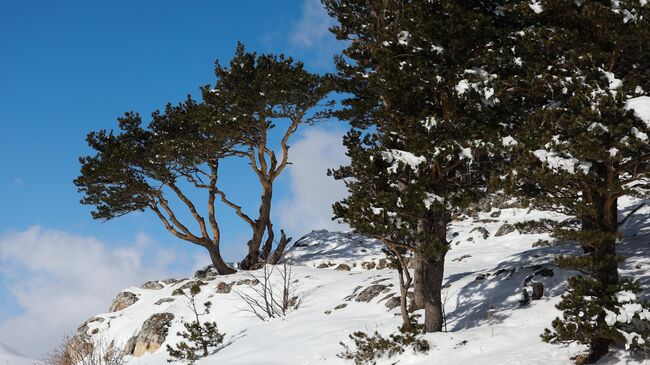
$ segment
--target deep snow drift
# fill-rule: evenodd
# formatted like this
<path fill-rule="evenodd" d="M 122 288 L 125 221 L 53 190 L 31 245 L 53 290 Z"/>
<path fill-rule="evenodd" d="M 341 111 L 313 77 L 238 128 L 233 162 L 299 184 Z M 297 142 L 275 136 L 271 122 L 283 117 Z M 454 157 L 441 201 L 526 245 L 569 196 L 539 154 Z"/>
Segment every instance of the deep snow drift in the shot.
<path fill-rule="evenodd" d="M 342 350 L 339 341 L 348 341 L 347 335 L 358 330 L 386 333 L 394 331 L 400 323 L 399 308 L 388 309 L 386 303 L 399 294 L 396 271 L 388 268 L 379 244 L 373 240 L 349 233 L 314 231 L 297 242 L 287 253 L 301 306 L 284 317 L 262 321 L 249 312 L 239 294 L 252 292 L 251 275 L 260 277 L 261 271 L 223 276 L 209 275 L 196 279 L 168 280 L 126 289 L 126 308 L 100 315 L 80 329 L 87 335 L 122 348 L 139 332 L 146 320 L 156 313 L 171 313 L 173 318 L 163 343 L 146 348 L 140 345 L 137 356 L 126 356 L 131 365 L 166 364 L 168 358 L 165 345 L 178 343 L 177 332 L 182 329 L 182 321 L 192 321 L 187 299 L 177 290 L 191 280 L 203 281 L 196 303 L 212 302 L 212 312 L 202 319 L 216 322 L 226 337 L 219 350 L 196 364 L 349 364 L 335 355 Z M 571 364 L 570 358 L 584 351 L 579 345 L 560 346 L 543 343 L 539 336 L 560 312 L 554 308 L 565 288 L 565 279 L 570 273 L 555 267 L 552 260 L 557 254 L 573 252 L 577 248 L 570 245 L 545 245 L 543 240 L 550 240 L 548 233 L 541 230 L 520 232 L 505 224 L 541 219 L 563 220 L 568 218 L 555 213 L 532 211 L 524 209 L 494 210 L 454 223 L 449 232 L 452 248 L 448 254 L 443 295 L 448 332 L 426 335 L 432 349 L 425 355 L 406 354 L 379 363 L 426 364 Z M 644 288 L 650 286 L 650 208 L 644 207 L 626 223 L 619 253 L 627 258 L 621 273 L 640 279 Z M 521 305 L 522 289 L 529 288 L 534 281 L 544 284 L 544 298 Z M 631 359 L 618 352 L 600 361 L 604 364 L 645 363 L 643 358 Z M 627 201 L 622 215 L 636 206 Z M 377 290 L 364 290 L 371 286 Z"/>

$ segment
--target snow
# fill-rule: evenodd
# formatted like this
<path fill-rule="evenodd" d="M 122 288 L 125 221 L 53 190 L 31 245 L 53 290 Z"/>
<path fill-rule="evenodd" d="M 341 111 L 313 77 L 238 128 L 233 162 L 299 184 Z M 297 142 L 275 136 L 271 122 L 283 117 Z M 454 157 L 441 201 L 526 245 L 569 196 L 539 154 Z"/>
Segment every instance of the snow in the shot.
<path fill-rule="evenodd" d="M 409 41 L 410 41 L 411 37 L 410 33 L 407 31 L 403 31 L 399 32 L 397 37 L 399 45 L 408 45 Z"/>
<path fill-rule="evenodd" d="M 503 147 L 517 146 L 517 141 L 511 136 L 510 135 L 502 138 L 502 143 Z"/>
<path fill-rule="evenodd" d="M 643 120 L 650 127 L 650 96 L 639 96 L 641 97 L 632 98 L 627 100 L 626 107 L 627 110 L 633 110 L 635 115 L 639 118 Z"/>
<path fill-rule="evenodd" d="M 448 233 L 451 248 L 446 261 L 443 298 L 447 319 L 446 332 L 425 335 L 431 346 L 429 353 L 417 355 L 407 352 L 397 358 L 381 359 L 378 364 L 395 363 L 417 365 L 440 364 L 528 364 L 533 365 L 572 364 L 570 358 L 584 351 L 584 347 L 576 345 L 562 346 L 543 343 L 539 336 L 560 313 L 555 307 L 566 287 L 565 280 L 572 273 L 555 266 L 554 259 L 557 255 L 580 252 L 575 245 L 532 247 L 539 240 L 551 240 L 549 233 L 523 234 L 516 232 L 495 238 L 496 231 L 504 224 L 543 219 L 562 221 L 569 217 L 557 213 L 514 208 L 502 209 L 496 218 L 488 212 L 479 213 L 478 217 L 453 222 Z M 286 253 L 286 259 L 293 272 L 302 301 L 301 306 L 284 317 L 263 321 L 243 311 L 243 304 L 236 292 L 249 290 L 244 286 L 236 286 L 227 294 L 216 293 L 215 287 L 220 282 L 230 283 L 260 272 L 246 272 L 206 279 L 196 303 L 212 300 L 213 310 L 203 320 L 217 322 L 220 330 L 226 334 L 224 344 L 207 358 L 198 361 L 196 365 L 239 364 L 297 365 L 308 364 L 351 364 L 335 356 L 343 349 L 338 342 L 349 342 L 348 335 L 354 331 L 390 333 L 400 325 L 399 309 L 387 310 L 383 293 L 368 303 L 345 299 L 352 293 L 377 282 L 388 285 L 391 293 L 398 295 L 397 273 L 390 269 L 364 269 L 364 264 L 385 259 L 380 242 L 351 232 L 332 232 L 321 230 L 312 232 L 297 241 Z M 89 323 L 88 331 L 115 341 L 116 346 L 121 346 L 138 331 L 144 321 L 155 313 L 170 312 L 176 315 L 161 349 L 138 358 L 127 356 L 127 365 L 166 365 L 165 344 L 175 344 L 179 339 L 176 332 L 182 329 L 181 321 L 191 319 L 184 297 L 170 295 L 175 289 L 186 283 L 187 279 L 156 291 L 133 287 L 126 289 L 140 297 L 136 303 L 119 312 L 99 314 L 105 321 Z M 623 236 L 618 253 L 629 258 L 622 266 L 622 272 L 646 283 L 650 280 L 650 230 L 647 220 L 650 207 L 644 207 L 623 226 Z M 525 306 L 519 304 L 525 281 L 531 277 L 544 285 L 544 297 Z M 626 316 L 640 311 L 632 305 L 635 298 L 628 292 L 620 292 L 618 297 Z M 624 356 L 619 351 L 605 360 L 607 364 L 642 364 Z M 638 201 L 622 198 L 622 215 L 637 205 Z M 607 322 L 619 321 L 619 313 L 607 313 Z M 485 238 L 473 228 L 484 227 L 491 234 Z M 539 275 L 541 269 L 553 269 L 553 277 Z M 155 305 L 156 301 L 169 297 L 176 298 L 173 302 Z M 350 271 L 334 270 L 341 262 L 350 266 Z M 631 343 L 634 333 L 624 333 Z M 343 309 L 333 309 L 340 304 L 347 304 Z"/>
<path fill-rule="evenodd" d="M 405 165 L 416 171 L 420 165 L 426 162 L 425 156 L 417 156 L 412 153 L 405 151 L 395 149 L 391 149 L 382 153 L 382 156 L 385 161 L 392 165 L 386 170 L 390 173 L 396 173 L 401 164 Z"/>
<path fill-rule="evenodd" d="M 529 4 L 529 7 L 537 14 L 539 14 L 543 12 L 543 7 L 540 1 L 541 0 L 535 0 Z"/>
<path fill-rule="evenodd" d="M 556 171 L 563 170 L 571 174 L 576 174 L 576 166 L 582 173 L 587 174 L 591 168 L 591 164 L 587 162 L 579 162 L 576 158 L 570 157 L 566 158 L 561 156 L 557 153 L 548 151 L 546 150 L 540 149 L 533 152 L 533 153 L 539 160 L 548 164 L 550 168 Z"/>

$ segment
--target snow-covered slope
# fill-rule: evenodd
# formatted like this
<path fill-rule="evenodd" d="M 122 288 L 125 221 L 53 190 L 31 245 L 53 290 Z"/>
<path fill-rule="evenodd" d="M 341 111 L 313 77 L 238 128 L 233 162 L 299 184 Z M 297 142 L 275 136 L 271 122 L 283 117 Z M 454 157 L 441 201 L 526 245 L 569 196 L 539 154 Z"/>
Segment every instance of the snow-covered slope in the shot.
<path fill-rule="evenodd" d="M 34 365 L 38 363 L 36 360 L 30 359 L 24 356 L 17 351 L 10 347 L 0 342 L 0 365 Z"/>
<path fill-rule="evenodd" d="M 216 321 L 226 336 L 221 349 L 196 364 L 348 364 L 336 356 L 342 349 L 338 342 L 347 341 L 348 334 L 358 330 L 390 333 L 400 324 L 399 308 L 388 309 L 389 297 L 398 295 L 396 271 L 387 268 L 378 242 L 350 233 L 315 231 L 295 243 L 287 254 L 301 305 L 285 317 L 262 321 L 250 313 L 239 294 L 253 294 L 249 275 L 261 276 L 261 271 L 221 276 L 202 274 L 200 279 L 169 280 L 126 289 L 137 297 L 137 301 L 118 311 L 99 315 L 80 330 L 87 335 L 122 348 L 140 331 L 144 323 L 155 313 L 171 313 L 173 318 L 163 343 L 146 351 L 140 346 L 137 356 L 126 357 L 131 365 L 165 364 L 168 358 L 164 346 L 178 342 L 177 332 L 182 329 L 182 321 L 191 321 L 187 300 L 178 290 L 192 280 L 200 280 L 204 283 L 196 303 L 213 302 L 212 311 L 203 320 Z M 432 350 L 426 355 L 407 354 L 383 363 L 421 364 L 571 364 L 569 358 L 584 350 L 578 346 L 555 346 L 541 342 L 539 335 L 559 313 L 554 307 L 565 288 L 565 278 L 569 273 L 554 266 L 553 259 L 557 254 L 571 252 L 575 247 L 543 245 L 549 234 L 538 230 L 524 234 L 507 225 L 539 218 L 562 220 L 567 217 L 547 212 L 532 212 L 522 209 L 505 209 L 479 214 L 472 219 L 456 222 L 449 232 L 452 248 L 447 257 L 444 296 L 447 332 L 426 335 Z M 627 256 L 623 271 L 640 279 L 646 289 L 650 283 L 650 226 L 646 220 L 650 215 L 650 208 L 643 208 L 625 227 L 626 236 L 619 247 L 620 254 Z M 522 290 L 536 281 L 544 285 L 544 298 L 521 306 Z M 618 353 L 601 361 L 605 364 L 641 363 L 643 359 L 629 360 Z M 365 289 L 374 285 L 377 293 Z"/>

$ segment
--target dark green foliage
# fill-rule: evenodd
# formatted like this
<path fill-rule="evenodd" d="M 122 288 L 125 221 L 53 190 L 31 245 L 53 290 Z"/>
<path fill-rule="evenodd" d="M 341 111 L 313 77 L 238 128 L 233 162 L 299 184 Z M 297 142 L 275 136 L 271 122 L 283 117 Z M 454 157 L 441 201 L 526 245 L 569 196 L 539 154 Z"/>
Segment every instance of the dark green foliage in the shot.
<path fill-rule="evenodd" d="M 383 357 L 389 358 L 403 353 L 409 348 L 418 353 L 425 353 L 429 351 L 431 345 L 425 340 L 418 337 L 422 330 L 422 326 L 417 324 L 416 318 L 412 315 L 410 329 L 400 328 L 398 333 L 390 334 L 387 338 L 376 332 L 372 336 L 360 331 L 352 334 L 348 337 L 354 342 L 354 351 L 348 345 L 342 342 L 340 345 L 344 347 L 344 351 L 336 355 L 342 359 L 354 360 L 355 364 L 361 365 L 368 364 L 376 364 L 377 360 Z"/>
<path fill-rule="evenodd" d="M 592 346 L 594 342 L 598 345 L 602 342 L 619 343 L 633 351 L 647 351 L 647 346 L 650 336 L 649 307 L 647 303 L 637 301 L 635 293 L 639 293 L 640 289 L 637 282 L 623 281 L 617 285 L 605 285 L 589 276 L 578 275 L 570 277 L 568 281 L 568 288 L 557 308 L 563 311 L 562 318 L 556 318 L 552 324 L 552 330 L 546 329 L 542 336 L 543 341 L 554 343 L 564 343 L 577 342 L 591 345 L 591 350 L 589 354 L 589 361 L 594 362 L 606 353 L 607 346 Z M 615 320 L 618 314 L 624 315 L 622 320 Z M 564 262 L 573 260 L 562 258 Z"/>
<path fill-rule="evenodd" d="M 248 243 L 249 253 L 239 266 L 245 269 L 256 268 L 261 262 L 276 263 L 289 240 L 282 234 L 275 253 L 271 254 L 271 247 L 275 239 L 271 215 L 271 206 L 274 182 L 289 162 L 289 139 L 302 125 L 314 123 L 323 119 L 324 115 L 314 110 L 324 99 L 330 90 L 330 77 L 307 72 L 303 64 L 283 55 L 261 54 L 246 51 L 243 45 L 239 44 L 236 52 L 228 66 L 223 66 L 217 62 L 215 69 L 217 80 L 213 88 L 206 86 L 202 88 L 203 98 L 207 107 L 220 122 L 229 130 L 237 131 L 237 144 L 233 151 L 249 163 L 260 184 L 261 195 L 257 217 L 248 215 L 236 204 L 224 194 L 220 195 L 222 201 L 235 210 L 236 214 L 251 227 L 252 237 Z M 260 251 L 263 238 L 267 239 Z"/>
<path fill-rule="evenodd" d="M 341 108 L 334 113 L 340 119 L 349 121 L 353 128 L 343 140 L 352 163 L 331 172 L 336 179 L 345 180 L 350 196 L 334 205 L 334 214 L 362 233 L 379 239 L 393 248 L 401 247 L 412 251 L 428 269 L 415 275 L 416 295 L 423 290 L 419 283 L 429 286 L 431 305 L 439 308 L 427 312 L 424 319 L 436 317 L 427 326 L 427 331 L 440 330 L 442 324 L 438 293 L 443 272 L 442 267 L 449 244 L 446 239 L 446 230 L 452 211 L 458 210 L 486 192 L 487 181 L 498 159 L 491 151 L 501 127 L 491 108 L 498 102 L 493 65 L 501 65 L 500 55 L 493 52 L 495 45 L 492 41 L 497 31 L 494 14 L 499 4 L 481 1 L 323 0 L 327 9 L 340 23 L 332 29 L 338 38 L 349 42 L 342 55 L 336 58 L 339 91 L 346 93 Z"/>
<path fill-rule="evenodd" d="M 195 316 L 195 320 L 189 323 L 184 321 L 185 330 L 176 334 L 186 340 L 178 343 L 173 347 L 167 344 L 167 350 L 170 357 L 167 362 L 182 361 L 186 361 L 190 364 L 203 357 L 207 356 L 223 342 L 224 334 L 219 332 L 215 322 L 201 322 L 199 317 L 210 313 L 211 302 L 204 303 L 205 310 L 200 314 L 196 308 L 195 297 L 201 291 L 200 286 L 198 284 L 191 287 L 188 299 L 190 308 Z"/>
<path fill-rule="evenodd" d="M 529 1 L 514 1 L 504 4 L 503 17 L 519 28 L 503 38 L 503 53 L 510 52 L 519 65 L 503 76 L 503 83 L 511 86 L 501 99 L 510 99 L 508 111 L 513 114 L 512 134 L 517 143 L 513 147 L 514 173 L 510 174 L 509 191 L 526 197 L 534 206 L 559 211 L 579 219 L 582 227 L 561 227 L 554 232 L 561 238 L 578 241 L 585 254 L 572 258 L 565 257 L 557 260 L 561 266 L 579 271 L 582 275 L 569 280 L 569 292 L 558 307 L 564 311 L 564 317 L 554 322 L 555 333 L 545 333 L 545 339 L 561 341 L 578 341 L 590 347 L 589 361 L 594 361 L 606 353 L 610 345 L 621 342 L 621 337 L 601 320 L 579 319 L 575 315 L 581 311 L 600 316 L 618 305 L 612 295 L 624 285 L 619 281 L 616 247 L 619 226 L 625 221 L 618 221 L 618 199 L 623 196 L 645 196 L 638 182 L 648 176 L 650 146 L 647 135 L 650 127 L 628 108 L 628 100 L 647 95 L 650 90 L 650 49 L 646 41 L 650 36 L 650 6 L 636 0 L 610 1 L 589 0 L 570 2 L 559 0 L 542 0 L 534 10 Z"/>

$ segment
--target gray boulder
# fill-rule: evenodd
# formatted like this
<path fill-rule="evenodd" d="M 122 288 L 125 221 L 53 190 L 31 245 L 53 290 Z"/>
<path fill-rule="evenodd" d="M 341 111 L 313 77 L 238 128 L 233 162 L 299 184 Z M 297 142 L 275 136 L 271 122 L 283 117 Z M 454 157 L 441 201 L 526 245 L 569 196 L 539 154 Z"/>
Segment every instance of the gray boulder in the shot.
<path fill-rule="evenodd" d="M 517 230 L 515 226 L 511 224 L 505 223 L 507 224 L 504 224 L 499 228 L 495 234 L 497 237 L 506 235 L 514 232 Z"/>
<path fill-rule="evenodd" d="M 386 292 L 390 290 L 387 285 L 379 284 L 371 285 L 364 289 L 356 296 L 355 301 L 360 302 L 366 302 L 366 303 L 371 301 L 380 294 Z"/>
<path fill-rule="evenodd" d="M 173 313 L 156 313 L 149 318 L 144 322 L 140 331 L 134 336 L 130 338 L 125 346 L 124 353 L 136 357 L 140 357 L 147 353 L 152 353 L 158 350 L 164 342 L 168 332 L 168 328 L 174 318 Z"/>
<path fill-rule="evenodd" d="M 139 300 L 137 296 L 133 293 L 124 291 L 118 294 L 114 299 L 109 309 L 109 312 L 114 312 L 122 310 L 130 306 Z"/>

